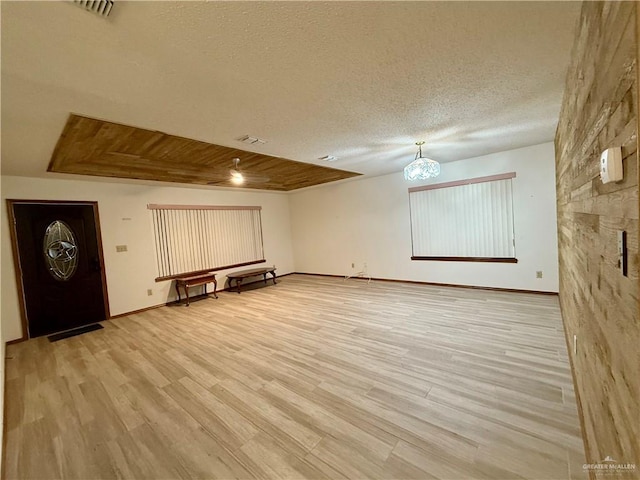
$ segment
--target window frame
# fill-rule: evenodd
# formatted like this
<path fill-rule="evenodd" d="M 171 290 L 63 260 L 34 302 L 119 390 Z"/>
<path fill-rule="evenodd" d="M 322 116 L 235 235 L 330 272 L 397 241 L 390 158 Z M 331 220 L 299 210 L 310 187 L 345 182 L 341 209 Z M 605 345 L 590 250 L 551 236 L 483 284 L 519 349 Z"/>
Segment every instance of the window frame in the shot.
<path fill-rule="evenodd" d="M 158 226 L 154 217 L 155 213 L 151 215 L 151 222 L 153 233 L 155 260 L 158 276 L 154 280 L 157 282 L 165 281 L 192 275 L 195 275 L 262 263 L 266 262 L 264 251 L 263 231 L 261 214 L 262 206 L 236 206 L 202 205 L 151 204 L 147 204 L 147 209 L 151 211 L 187 210 L 192 211 L 212 210 L 219 211 L 223 210 L 228 211 L 258 211 L 259 236 L 252 239 L 257 246 L 259 240 L 260 249 L 262 258 L 243 262 L 221 265 L 217 265 L 207 268 L 165 275 L 161 275 L 161 255 L 170 255 L 165 252 L 162 253 L 158 251 L 159 245 Z"/>
<path fill-rule="evenodd" d="M 504 180 L 516 178 L 516 172 L 508 172 L 508 173 L 479 177 L 455 181 L 412 187 L 408 189 L 409 199 L 409 208 L 410 212 L 409 219 L 411 230 L 411 246 L 412 250 L 411 261 L 439 261 L 462 262 L 514 263 L 518 263 L 515 248 L 515 211 L 513 207 L 513 188 L 511 191 L 511 207 L 513 231 L 513 257 L 455 256 L 415 255 L 413 215 L 411 209 L 411 194 L 422 191 L 456 187 L 461 186 L 479 183 L 484 183 Z"/>

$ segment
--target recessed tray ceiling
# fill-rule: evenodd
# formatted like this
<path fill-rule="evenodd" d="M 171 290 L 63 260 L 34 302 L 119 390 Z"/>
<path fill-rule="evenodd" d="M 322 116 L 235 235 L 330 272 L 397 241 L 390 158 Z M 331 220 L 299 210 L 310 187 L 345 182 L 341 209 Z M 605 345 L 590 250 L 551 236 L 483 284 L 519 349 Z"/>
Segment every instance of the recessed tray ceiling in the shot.
<path fill-rule="evenodd" d="M 230 172 L 234 165 L 233 158 L 240 158 L 239 169 L 246 178 L 242 188 L 288 191 L 361 175 L 358 173 L 310 164 L 204 142 L 146 129 L 71 114 L 56 145 L 48 170 L 52 172 L 109 177 L 232 187 Z"/>

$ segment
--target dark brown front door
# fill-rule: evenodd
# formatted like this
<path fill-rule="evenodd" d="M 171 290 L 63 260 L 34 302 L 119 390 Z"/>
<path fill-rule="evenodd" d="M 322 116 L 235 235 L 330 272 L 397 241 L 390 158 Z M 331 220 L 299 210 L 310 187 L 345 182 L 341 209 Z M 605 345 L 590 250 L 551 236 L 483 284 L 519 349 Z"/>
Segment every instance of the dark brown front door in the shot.
<path fill-rule="evenodd" d="M 10 201 L 15 223 L 15 237 L 19 260 L 19 265 L 29 336 L 36 337 L 97 322 L 107 318 L 101 248 L 95 205 L 88 203 L 24 203 Z"/>

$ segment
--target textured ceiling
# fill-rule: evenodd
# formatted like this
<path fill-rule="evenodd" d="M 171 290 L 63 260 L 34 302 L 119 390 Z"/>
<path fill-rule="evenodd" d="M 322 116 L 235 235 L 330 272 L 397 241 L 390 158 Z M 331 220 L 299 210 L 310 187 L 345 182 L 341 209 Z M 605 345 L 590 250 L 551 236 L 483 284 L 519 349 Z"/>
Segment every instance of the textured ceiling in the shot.
<path fill-rule="evenodd" d="M 2 2 L 2 174 L 43 176 L 70 112 L 236 148 L 373 175 L 400 171 L 415 155 L 414 141 L 425 140 L 424 154 L 443 162 L 471 157 L 553 140 L 579 2 L 116 2 L 109 19 L 100 18 L 69 2 Z M 236 140 L 245 133 L 268 140 L 267 144 L 246 146 Z M 317 159 L 329 153 L 340 158 L 331 165 Z"/>

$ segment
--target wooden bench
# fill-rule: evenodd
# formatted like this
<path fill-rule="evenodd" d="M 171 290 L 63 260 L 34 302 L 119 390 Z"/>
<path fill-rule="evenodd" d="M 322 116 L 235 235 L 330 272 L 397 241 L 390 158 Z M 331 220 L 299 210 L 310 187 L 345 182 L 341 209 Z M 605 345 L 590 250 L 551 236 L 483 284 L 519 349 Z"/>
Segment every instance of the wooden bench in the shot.
<path fill-rule="evenodd" d="M 207 283 L 213 283 L 214 285 L 213 297 L 217 299 L 218 297 L 216 293 L 217 287 L 216 274 L 211 272 L 206 273 L 176 278 L 176 282 L 175 286 L 178 297 L 178 303 L 181 303 L 180 286 L 184 289 L 186 297 L 186 306 L 189 307 L 189 288 L 195 286 L 204 285 L 204 295 L 207 295 Z"/>
<path fill-rule="evenodd" d="M 231 289 L 232 283 L 235 279 L 236 285 L 237 293 L 240 294 L 240 287 L 244 279 L 247 278 L 262 275 L 264 279 L 264 283 L 267 284 L 267 273 L 271 274 L 274 284 L 276 284 L 276 276 L 275 271 L 276 267 L 275 266 L 271 267 L 266 267 L 256 268 L 245 270 L 240 271 L 227 274 L 227 278 L 229 279 L 229 285 Z"/>

